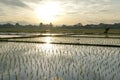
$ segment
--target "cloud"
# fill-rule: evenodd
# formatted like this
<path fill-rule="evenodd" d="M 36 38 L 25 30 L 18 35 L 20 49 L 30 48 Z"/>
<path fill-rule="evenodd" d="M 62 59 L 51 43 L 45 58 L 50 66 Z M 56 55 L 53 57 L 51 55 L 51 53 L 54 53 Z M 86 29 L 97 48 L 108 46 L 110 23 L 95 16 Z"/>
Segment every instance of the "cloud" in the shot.
<path fill-rule="evenodd" d="M 73 0 L 75 1 L 72 0 L 70 1 L 68 1 L 64 2 L 64 6 L 66 6 L 66 10 L 68 11 L 65 11 L 69 14 L 87 14 L 85 13 L 90 14 L 94 14 L 92 13 L 96 14 L 101 13 L 102 12 L 103 14 L 103 12 L 106 13 L 110 11 L 113 6 L 112 1 L 113 0 Z M 71 12 L 75 12 L 76 13 L 71 13 Z"/>
<path fill-rule="evenodd" d="M 35 3 L 43 1 L 44 0 L 23 0 L 26 2 L 30 2 Z"/>
<path fill-rule="evenodd" d="M 76 11 L 68 11 L 67 14 L 71 15 L 75 15 L 79 13 Z"/>
<path fill-rule="evenodd" d="M 6 14 L 2 8 L 0 8 L 0 17 L 7 15 Z"/>
<path fill-rule="evenodd" d="M 36 20 L 37 23 L 37 20 L 38 22 L 35 12 L 34 14 L 34 9 L 41 5 L 43 5 L 48 2 L 52 1 L 53 2 L 58 2 L 60 4 L 62 11 L 57 15 L 54 16 L 58 18 L 59 19 L 66 18 L 66 20 L 70 20 L 68 22 L 73 20 L 73 22 L 76 22 L 72 19 L 74 18 L 79 21 L 82 19 L 83 22 L 86 22 L 95 23 L 100 21 L 101 22 L 100 20 L 107 21 L 106 19 L 111 19 L 111 23 L 113 19 L 113 23 L 114 22 L 118 20 L 119 22 L 120 15 L 119 17 L 120 11 L 120 4 L 119 6 L 120 0 L 0 0 L 0 21 L 27 21 L 25 22 L 21 22 L 22 24 L 28 22 L 35 22 L 35 21 L 32 21 L 34 17 Z M 116 17 L 114 19 L 114 16 L 118 16 Z M 29 18 L 33 18 L 31 20 Z M 28 18 L 24 18 L 27 17 L 29 17 Z"/>
<path fill-rule="evenodd" d="M 25 3 L 20 0 L 0 0 L 0 4 L 1 3 L 8 6 L 11 6 L 14 7 L 12 6 L 17 7 L 27 7 L 29 6 L 25 4 Z"/>
<path fill-rule="evenodd" d="M 30 22 L 22 21 L 0 21 L 0 24 L 4 24 L 9 23 L 14 24 L 18 23 L 24 25 L 30 24 L 28 23 Z"/>

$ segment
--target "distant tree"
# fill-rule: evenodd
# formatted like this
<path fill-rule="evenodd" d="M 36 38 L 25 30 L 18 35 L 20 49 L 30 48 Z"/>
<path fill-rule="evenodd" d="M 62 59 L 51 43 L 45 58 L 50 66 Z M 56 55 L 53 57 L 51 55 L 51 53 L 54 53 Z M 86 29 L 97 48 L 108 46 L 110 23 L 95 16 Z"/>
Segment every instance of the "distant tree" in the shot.
<path fill-rule="evenodd" d="M 101 23 L 99 24 L 100 26 L 105 25 L 104 23 Z"/>
<path fill-rule="evenodd" d="M 68 26 L 64 24 L 60 27 L 66 28 Z"/>
<path fill-rule="evenodd" d="M 43 24 L 42 21 L 39 25 L 39 27 L 43 27 Z"/>
<path fill-rule="evenodd" d="M 78 29 L 83 27 L 82 23 L 78 23 L 74 25 L 70 28 L 78 28 Z"/>
<path fill-rule="evenodd" d="M 83 26 L 82 23 L 78 23 L 77 26 L 79 27 Z"/>
<path fill-rule="evenodd" d="M 17 26 L 17 27 L 21 25 L 18 23 L 16 23 L 15 26 Z"/>
<path fill-rule="evenodd" d="M 120 29 L 120 23 L 114 23 L 112 26 L 112 28 Z"/>
<path fill-rule="evenodd" d="M 50 22 L 49 27 L 53 27 L 53 24 L 51 23 Z"/>
<path fill-rule="evenodd" d="M 101 23 L 97 26 L 102 28 L 106 28 L 110 25 L 108 24 Z"/>
<path fill-rule="evenodd" d="M 3 26 L 9 27 L 13 27 L 13 24 L 9 23 L 5 23 L 7 24 L 3 24 Z"/>

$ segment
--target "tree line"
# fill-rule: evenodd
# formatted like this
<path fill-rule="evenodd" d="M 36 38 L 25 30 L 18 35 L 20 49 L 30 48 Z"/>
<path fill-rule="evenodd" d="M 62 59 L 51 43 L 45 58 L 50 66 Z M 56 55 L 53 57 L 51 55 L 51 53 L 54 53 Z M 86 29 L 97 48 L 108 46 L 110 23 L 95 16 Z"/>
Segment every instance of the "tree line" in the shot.
<path fill-rule="evenodd" d="M 82 28 L 89 29 L 97 29 L 95 28 L 99 29 L 98 28 L 102 29 L 100 28 L 104 29 L 108 28 L 113 29 L 120 29 L 120 23 L 108 24 L 103 23 L 97 24 L 90 24 L 82 25 L 82 23 L 78 23 L 73 25 L 64 25 L 66 24 L 56 26 L 51 23 L 47 24 L 45 24 L 41 22 L 39 25 L 31 25 L 33 24 L 23 25 L 18 23 L 12 24 L 10 23 L 0 24 L 0 27 L 5 27 L 3 28 L 8 27 L 33 27 L 46 28 L 57 28 L 70 29 L 84 29 Z"/>

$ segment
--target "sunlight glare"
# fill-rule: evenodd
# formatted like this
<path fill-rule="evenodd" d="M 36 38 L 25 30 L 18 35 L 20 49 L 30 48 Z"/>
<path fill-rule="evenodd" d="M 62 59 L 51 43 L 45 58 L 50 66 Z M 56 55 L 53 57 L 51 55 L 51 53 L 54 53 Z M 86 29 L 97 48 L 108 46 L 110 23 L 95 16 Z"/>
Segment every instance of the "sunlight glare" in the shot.
<path fill-rule="evenodd" d="M 35 12 L 39 19 L 44 21 L 45 22 L 53 22 L 58 14 L 60 13 L 61 8 L 59 3 L 55 2 L 48 2 L 43 5 L 39 6 L 37 6 L 37 8 L 35 10 Z"/>
<path fill-rule="evenodd" d="M 51 41 L 51 37 L 45 37 L 45 41 L 46 43 L 50 43 Z"/>
<path fill-rule="evenodd" d="M 42 47 L 47 50 L 51 49 L 53 47 L 51 43 L 52 37 L 44 37 L 43 39 L 43 43 L 44 42 L 46 43 L 44 44 L 43 45 Z M 38 48 L 42 46 L 37 45 Z"/>

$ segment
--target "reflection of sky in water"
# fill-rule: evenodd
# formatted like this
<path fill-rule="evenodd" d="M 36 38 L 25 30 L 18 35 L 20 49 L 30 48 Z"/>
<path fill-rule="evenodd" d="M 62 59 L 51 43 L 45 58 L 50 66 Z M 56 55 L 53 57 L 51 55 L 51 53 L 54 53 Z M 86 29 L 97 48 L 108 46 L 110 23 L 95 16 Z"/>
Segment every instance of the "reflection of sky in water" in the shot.
<path fill-rule="evenodd" d="M 50 42 L 59 43 L 77 43 L 90 44 L 102 44 L 115 45 L 120 45 L 120 39 L 105 38 L 88 38 L 74 37 L 39 37 L 35 38 L 30 38 L 16 39 L 9 39 L 11 40 L 15 41 L 13 40 L 24 41 L 35 41 L 39 42 L 52 43 Z"/>
<path fill-rule="evenodd" d="M 42 48 L 44 51 L 45 49 L 47 53 L 46 54 L 47 56 L 51 56 L 55 53 L 50 50 L 55 49 L 53 45 L 54 44 L 51 44 L 53 38 L 51 37 L 44 37 L 43 39 L 45 43 L 46 44 L 43 44 Z M 41 48 L 41 45 L 37 44 L 36 46 L 37 48 Z M 48 35 L 49 35 L 49 34 L 48 33 Z"/>
<path fill-rule="evenodd" d="M 46 50 L 52 49 L 53 47 L 53 45 L 49 43 L 52 42 L 52 40 L 51 42 L 52 37 L 46 37 L 45 36 L 44 41 L 47 43 L 43 44 L 43 48 Z M 49 53 L 49 55 L 50 55 L 50 54 Z"/>
<path fill-rule="evenodd" d="M 45 37 L 45 40 L 43 40 L 47 43 L 50 43 L 52 38 L 53 37 Z"/>
<path fill-rule="evenodd" d="M 58 55 L 55 53 L 54 53 L 52 49 L 54 48 L 53 44 L 47 43 L 46 43 L 42 45 L 42 50 L 46 50 L 45 51 L 44 55 L 47 57 L 50 57 L 54 55 Z M 41 49 L 41 45 L 39 43 L 38 45 L 37 43 L 36 48 Z"/>
<path fill-rule="evenodd" d="M 96 44 L 111 45 L 120 45 L 120 36 L 118 35 L 110 35 L 111 37 L 115 37 L 117 38 L 100 38 L 103 37 L 106 35 L 81 35 L 77 34 L 79 35 L 75 34 L 77 35 L 73 34 L 74 35 L 70 34 L 72 35 L 68 34 L 70 35 L 66 34 L 52 34 L 48 33 L 44 34 L 40 34 L 36 33 L 36 35 L 35 33 L 31 34 L 33 33 L 30 34 L 26 33 L 26 36 L 30 35 L 33 36 L 34 34 L 34 36 L 37 35 L 41 36 L 42 37 L 28 38 L 24 38 L 20 39 L 22 38 L 16 39 L 10 39 L 8 40 L 17 41 L 15 40 L 20 41 L 26 41 L 27 42 L 28 41 L 37 42 L 52 43 L 52 42 L 55 43 L 74 43 L 89 44 Z M 13 35 L 7 35 L 7 33 L 5 34 L 1 34 L 0 36 L 1 38 L 10 37 L 16 37 L 14 36 L 15 34 L 16 33 L 12 34 Z M 22 34 L 17 34 L 16 32 L 17 35 L 16 36 L 18 37 L 24 35 Z M 90 38 L 85 38 L 88 37 Z M 101 37 L 99 38 L 96 37 Z M 24 34 L 25 35 L 25 32 Z M 59 36 L 61 37 L 58 37 Z"/>

